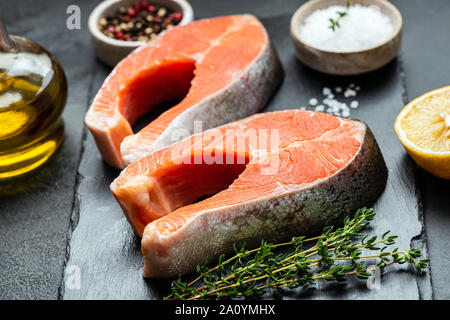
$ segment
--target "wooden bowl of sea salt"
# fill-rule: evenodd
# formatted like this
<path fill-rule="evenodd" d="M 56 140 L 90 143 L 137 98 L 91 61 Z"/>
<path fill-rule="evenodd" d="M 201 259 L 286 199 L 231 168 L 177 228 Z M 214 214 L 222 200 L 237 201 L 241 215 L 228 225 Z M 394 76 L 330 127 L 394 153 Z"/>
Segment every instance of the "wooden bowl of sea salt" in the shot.
<path fill-rule="evenodd" d="M 309 67 L 322 72 L 335 75 L 354 75 L 361 74 L 381 68 L 395 58 L 400 47 L 402 32 L 402 18 L 398 9 L 386 0 L 312 0 L 301 6 L 294 14 L 291 19 L 290 29 L 293 40 L 297 58 Z"/>

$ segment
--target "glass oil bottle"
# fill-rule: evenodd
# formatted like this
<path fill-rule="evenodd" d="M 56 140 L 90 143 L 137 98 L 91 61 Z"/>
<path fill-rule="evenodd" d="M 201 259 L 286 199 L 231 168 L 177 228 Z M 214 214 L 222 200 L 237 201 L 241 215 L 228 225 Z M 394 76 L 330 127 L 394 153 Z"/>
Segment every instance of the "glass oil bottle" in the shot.
<path fill-rule="evenodd" d="M 60 145 L 64 136 L 64 125 L 61 116 L 67 99 L 67 83 L 63 69 L 53 56 L 39 45 L 24 38 L 16 36 L 8 37 L 0 21 L 0 32 L 3 36 L 0 40 L 0 180 L 24 174 L 38 167 L 47 161 Z"/>

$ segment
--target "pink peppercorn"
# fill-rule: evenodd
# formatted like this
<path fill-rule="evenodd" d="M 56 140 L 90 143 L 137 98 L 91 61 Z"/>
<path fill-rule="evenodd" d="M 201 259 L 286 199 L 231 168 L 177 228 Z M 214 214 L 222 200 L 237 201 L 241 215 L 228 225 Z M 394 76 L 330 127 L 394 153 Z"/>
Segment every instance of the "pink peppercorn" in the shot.
<path fill-rule="evenodd" d="M 183 14 L 179 12 L 174 12 L 173 9 L 160 5 L 151 5 L 149 1 L 137 1 L 132 4 L 126 6 L 120 7 L 114 15 L 107 17 L 99 21 L 98 28 L 106 35 L 122 41 L 142 41 L 142 38 L 152 39 L 156 37 L 161 31 L 171 29 L 182 20 Z"/>
<path fill-rule="evenodd" d="M 179 12 L 180 13 L 174 13 L 173 15 L 176 20 L 181 20 L 183 18 L 183 14 Z"/>

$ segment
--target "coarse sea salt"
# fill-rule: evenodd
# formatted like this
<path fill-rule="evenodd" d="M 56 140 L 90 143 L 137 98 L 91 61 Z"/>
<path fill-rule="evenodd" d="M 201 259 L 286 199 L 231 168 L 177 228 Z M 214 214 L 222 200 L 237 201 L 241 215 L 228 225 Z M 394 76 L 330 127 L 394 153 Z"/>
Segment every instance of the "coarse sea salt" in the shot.
<path fill-rule="evenodd" d="M 317 105 L 318 101 L 316 98 L 312 98 L 309 100 L 309 104 L 312 106 L 313 106 Z"/>
<path fill-rule="evenodd" d="M 346 89 L 344 93 L 344 95 L 346 98 L 351 97 L 352 97 L 356 96 L 357 92 L 356 94 L 356 90 L 354 90 L 349 87 L 349 88 Z"/>
<path fill-rule="evenodd" d="M 315 106 L 315 111 L 319 112 L 323 112 L 325 110 L 325 106 L 324 105 L 320 105 L 316 107 Z"/>
<path fill-rule="evenodd" d="M 324 112 L 344 117 L 350 117 L 352 109 L 357 109 L 359 106 L 359 102 L 356 100 L 352 100 L 349 105 L 344 101 L 337 99 L 329 87 L 324 87 L 322 90 L 322 94 L 324 97 L 321 104 L 318 104 L 318 99 L 313 97 L 309 101 L 310 107 L 315 111 L 320 112 Z M 356 97 L 360 87 L 352 83 L 344 90 L 341 86 L 335 88 L 335 92 L 340 94 L 345 98 Z M 300 107 L 301 110 L 305 110 L 308 108 Z"/>
<path fill-rule="evenodd" d="M 368 6 L 364 6 L 358 4 L 348 7 L 335 5 L 324 9 L 317 10 L 307 17 L 303 25 L 299 27 L 301 40 L 307 44 L 322 50 L 340 52 L 360 51 L 374 47 L 388 40 L 394 34 L 394 26 L 390 18 L 382 12 L 379 7 L 374 5 Z M 330 27 L 330 19 L 336 20 L 339 16 L 339 12 L 346 12 L 346 15 L 338 19 L 339 27 L 334 28 L 334 32 Z"/>

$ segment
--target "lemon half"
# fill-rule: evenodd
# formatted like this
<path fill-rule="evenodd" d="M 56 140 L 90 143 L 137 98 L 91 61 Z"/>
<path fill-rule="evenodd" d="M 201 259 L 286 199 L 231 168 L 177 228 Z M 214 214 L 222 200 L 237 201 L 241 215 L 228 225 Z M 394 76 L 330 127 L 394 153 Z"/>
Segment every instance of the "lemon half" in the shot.
<path fill-rule="evenodd" d="M 415 99 L 406 105 L 396 118 L 395 125 L 395 130 L 399 139 L 409 154 L 418 165 L 435 176 L 445 179 L 450 179 L 450 86 L 431 91 Z"/>

